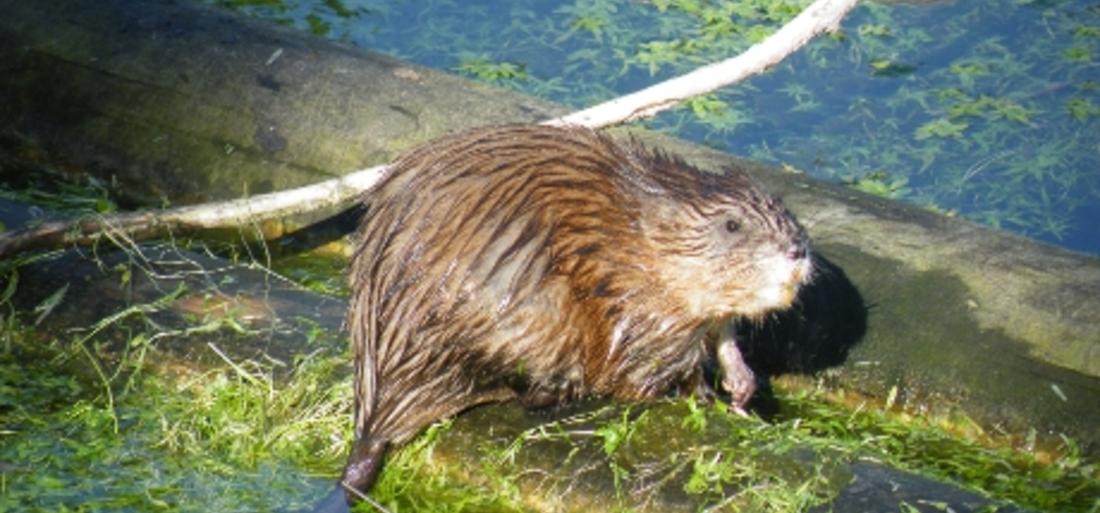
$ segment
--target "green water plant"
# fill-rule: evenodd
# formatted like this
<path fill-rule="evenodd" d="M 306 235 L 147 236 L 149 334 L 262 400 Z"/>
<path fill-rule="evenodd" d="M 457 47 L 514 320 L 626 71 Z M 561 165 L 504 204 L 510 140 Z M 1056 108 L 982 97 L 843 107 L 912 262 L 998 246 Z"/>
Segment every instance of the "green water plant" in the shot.
<path fill-rule="evenodd" d="M 86 511 L 123 509 L 169 511 L 231 511 L 244 509 L 270 509 L 279 504 L 300 502 L 310 469 L 323 469 L 324 475 L 340 465 L 347 433 L 348 386 L 338 386 L 343 360 L 316 354 L 295 361 L 288 382 L 276 383 L 264 364 L 244 361 L 184 379 L 169 379 L 157 372 L 141 372 L 132 364 L 137 355 L 122 360 L 130 376 L 104 393 L 102 378 L 114 374 L 114 367 L 88 377 L 78 359 L 66 356 L 72 351 L 62 339 L 38 343 L 34 330 L 24 326 L 12 333 L 7 349 L 0 356 L 0 462 L 0 509 L 7 511 Z M 278 469 L 290 466 L 302 469 L 291 475 Z M 148 336 L 130 341 L 137 346 L 147 343 Z M 101 362 L 110 361 L 93 349 Z"/>
<path fill-rule="evenodd" d="M 469 55 L 462 58 L 456 67 L 457 71 L 467 74 L 484 81 L 504 85 L 512 85 L 527 78 L 526 65 L 510 62 L 495 62 L 483 55 Z"/>

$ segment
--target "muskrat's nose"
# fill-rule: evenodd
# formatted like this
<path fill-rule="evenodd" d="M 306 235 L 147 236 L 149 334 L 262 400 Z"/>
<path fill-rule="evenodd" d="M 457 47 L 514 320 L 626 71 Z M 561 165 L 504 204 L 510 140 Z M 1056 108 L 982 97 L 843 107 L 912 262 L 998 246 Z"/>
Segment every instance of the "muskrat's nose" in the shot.
<path fill-rule="evenodd" d="M 793 260 L 800 260 L 806 257 L 807 253 L 807 249 L 805 244 L 799 243 L 795 243 L 788 249 L 787 254 L 788 257 Z"/>

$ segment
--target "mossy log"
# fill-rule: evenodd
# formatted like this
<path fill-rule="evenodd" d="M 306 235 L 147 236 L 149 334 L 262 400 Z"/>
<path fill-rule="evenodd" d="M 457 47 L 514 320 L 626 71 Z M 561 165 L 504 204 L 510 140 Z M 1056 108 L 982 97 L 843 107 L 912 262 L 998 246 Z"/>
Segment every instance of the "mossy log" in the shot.
<path fill-rule="evenodd" d="M 388 161 L 403 150 L 447 132 L 492 123 L 540 121 L 566 111 L 562 107 L 192 3 L 167 0 L 59 0 L 48 2 L 0 0 L 0 99 L 0 164 L 7 172 L 58 169 L 92 173 L 118 181 L 135 199 L 181 203 L 239 196 L 300 185 Z M 1100 309 L 1100 260 L 815 180 L 741 163 L 772 191 L 780 194 L 808 228 L 824 269 L 798 310 L 751 330 L 756 364 L 774 373 L 793 371 L 813 373 L 839 386 L 882 398 L 891 395 L 901 406 L 967 414 L 985 426 L 1012 432 L 1066 433 L 1096 447 L 1100 437 Z M 735 157 L 666 138 L 642 134 L 644 138 L 701 166 L 715 170 L 737 163 Z"/>

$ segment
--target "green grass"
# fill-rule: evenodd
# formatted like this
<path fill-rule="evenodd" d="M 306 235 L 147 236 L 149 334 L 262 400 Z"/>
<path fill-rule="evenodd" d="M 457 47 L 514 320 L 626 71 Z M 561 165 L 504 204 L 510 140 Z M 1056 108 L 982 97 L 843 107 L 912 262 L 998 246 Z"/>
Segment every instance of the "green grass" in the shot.
<path fill-rule="evenodd" d="M 97 349 L 88 354 L 61 340 L 40 340 L 35 330 L 8 317 L 0 365 L 0 509 L 7 511 L 247 511 L 303 503 L 341 468 L 349 435 L 350 388 L 346 355 L 316 353 L 289 363 L 291 371 L 280 381 L 271 363 L 229 360 L 206 371 L 182 371 L 146 354 L 142 367 L 117 362 Z M 845 407 L 818 393 L 795 390 L 778 394 L 781 414 L 773 420 L 734 417 L 721 406 L 706 407 L 689 400 L 659 402 L 647 408 L 610 406 L 583 417 L 548 422 L 504 438 L 481 439 L 481 456 L 463 454 L 464 464 L 438 455 L 439 443 L 451 444 L 451 422 L 437 424 L 406 447 L 391 454 L 373 496 L 394 511 L 527 511 L 532 507 L 528 477 L 546 457 L 548 444 L 560 445 L 562 469 L 576 463 L 599 466 L 614 479 L 617 508 L 629 508 L 640 492 L 660 480 L 708 507 L 720 505 L 743 511 L 799 511 L 827 501 L 843 483 L 838 470 L 844 463 L 865 458 L 930 476 L 951 480 L 991 497 L 1041 511 L 1100 511 L 1100 468 L 1067 439 L 1054 461 L 1041 462 L 1029 453 L 959 435 L 936 422 L 870 407 Z M 87 371 L 90 356 L 104 366 L 103 374 Z M 114 391 L 111 401 L 104 392 L 105 384 Z"/>

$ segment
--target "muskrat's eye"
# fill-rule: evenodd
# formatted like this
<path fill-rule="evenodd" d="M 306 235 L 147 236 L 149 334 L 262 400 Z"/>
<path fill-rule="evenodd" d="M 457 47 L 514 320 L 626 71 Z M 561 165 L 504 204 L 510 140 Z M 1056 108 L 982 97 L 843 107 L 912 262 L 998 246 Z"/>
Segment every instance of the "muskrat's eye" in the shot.
<path fill-rule="evenodd" d="M 730 219 L 725 222 L 725 228 L 727 232 L 732 233 L 737 232 L 740 228 L 740 224 L 735 220 Z"/>

